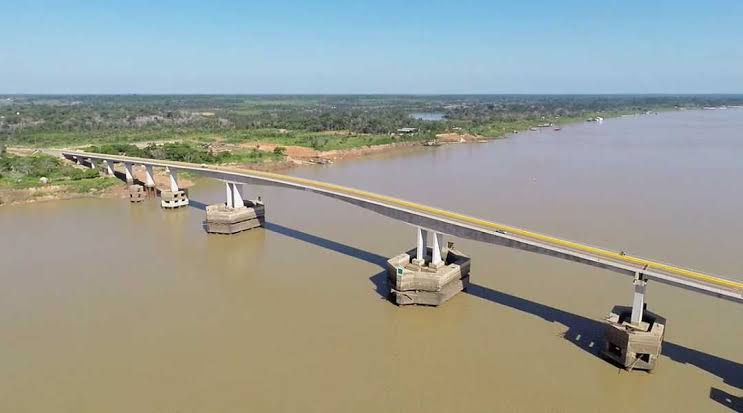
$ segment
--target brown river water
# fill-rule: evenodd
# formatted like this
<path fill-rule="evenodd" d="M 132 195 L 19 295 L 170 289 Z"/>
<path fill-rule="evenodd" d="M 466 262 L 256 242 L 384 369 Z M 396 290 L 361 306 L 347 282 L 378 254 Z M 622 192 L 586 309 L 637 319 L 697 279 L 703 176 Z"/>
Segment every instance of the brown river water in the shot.
<path fill-rule="evenodd" d="M 85 199 L 0 208 L 0 412 L 324 412 L 661 411 L 732 411 L 743 396 L 743 306 L 651 282 L 648 288 L 648 308 L 669 319 L 662 358 L 653 374 L 623 371 L 599 358 L 601 320 L 615 304 L 631 304 L 631 279 L 611 272 L 526 252 L 453 238 L 457 248 L 472 256 L 472 287 L 440 307 L 398 307 L 385 299 L 383 261 L 415 245 L 415 231 L 410 226 L 331 199 L 304 192 L 266 187 L 250 187 L 267 205 L 267 227 L 233 236 L 206 235 L 201 226 L 204 204 L 223 202 L 224 186 L 204 180 L 191 189 L 192 207 L 174 211 L 161 210 L 155 201 L 133 206 L 124 200 Z M 603 124 L 577 124 L 558 131 L 532 132 L 485 144 L 454 145 L 410 151 L 293 170 L 292 174 L 352 186 L 741 280 L 743 276 L 743 219 L 743 110 L 681 112 L 606 120 Z"/>

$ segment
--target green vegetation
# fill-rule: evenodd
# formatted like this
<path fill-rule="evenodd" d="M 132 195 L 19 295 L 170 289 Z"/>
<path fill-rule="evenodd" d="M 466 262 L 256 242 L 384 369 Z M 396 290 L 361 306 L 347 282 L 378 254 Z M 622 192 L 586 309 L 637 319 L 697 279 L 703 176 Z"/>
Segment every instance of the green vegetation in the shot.
<path fill-rule="evenodd" d="M 546 123 L 562 124 L 595 116 L 609 117 L 617 114 L 726 105 L 743 105 L 743 95 L 569 95 L 373 96 L 219 96 L 20 96 L 0 96 L 0 141 L 13 145 L 54 147 L 117 144 L 144 142 L 188 142 L 193 144 L 263 142 L 284 146 L 296 145 L 322 150 L 344 149 L 406 141 L 423 141 L 433 139 L 436 134 L 453 131 L 494 137 Z M 443 120 L 423 120 L 411 118 L 410 113 L 435 113 L 444 115 Z M 399 128 L 418 128 L 415 134 L 397 134 Z M 242 159 L 254 159 L 259 155 L 239 154 Z"/>
<path fill-rule="evenodd" d="M 215 152 L 206 144 L 198 144 L 183 142 L 175 142 L 177 143 L 151 144 L 143 148 L 130 144 L 120 143 L 97 146 L 89 146 L 85 151 L 105 154 L 120 155 L 152 159 L 159 159 L 184 162 L 213 164 L 222 163 L 255 163 L 270 159 L 279 160 L 283 158 L 283 152 L 279 151 L 270 152 L 262 152 L 256 149 L 248 151 L 236 152 L 225 151 Z"/>
<path fill-rule="evenodd" d="M 224 143 L 238 144 L 248 142 L 267 142 L 284 146 L 301 146 L 323 151 L 353 148 L 391 143 L 393 139 L 387 134 L 367 134 L 348 131 L 332 131 L 318 132 L 298 130 L 274 129 L 254 129 L 250 130 L 238 130 L 228 131 L 223 134 Z"/>
<path fill-rule="evenodd" d="M 46 178 L 50 184 L 62 186 L 69 192 L 87 192 L 93 189 L 103 189 L 113 185 L 116 181 L 112 178 L 100 177 L 97 171 L 88 169 L 81 169 L 63 163 L 60 159 L 47 155 L 40 154 L 29 156 L 15 156 L 4 151 L 0 152 L 0 187 L 8 189 L 22 189 L 43 186 L 42 178 Z"/>

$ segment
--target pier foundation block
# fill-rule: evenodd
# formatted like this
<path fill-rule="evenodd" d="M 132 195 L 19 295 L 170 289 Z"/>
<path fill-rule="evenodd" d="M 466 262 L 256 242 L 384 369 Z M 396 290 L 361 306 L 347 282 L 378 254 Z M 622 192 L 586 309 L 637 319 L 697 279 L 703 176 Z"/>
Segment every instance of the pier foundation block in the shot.
<path fill-rule="evenodd" d="M 413 304 L 435 306 L 440 305 L 468 287 L 469 282 L 470 268 L 470 258 L 453 248 L 444 248 L 443 262 L 438 265 L 426 265 L 413 258 L 416 253 L 416 248 L 392 258 L 387 261 L 388 280 L 391 286 L 391 293 L 397 305 L 409 305 Z M 427 256 L 431 256 L 433 248 L 427 247 Z"/>
<path fill-rule="evenodd" d="M 161 193 L 161 204 L 162 208 L 171 209 L 189 205 L 189 202 L 186 190 L 173 191 L 167 190 L 162 190 Z"/>
<path fill-rule="evenodd" d="M 129 197 L 130 202 L 134 203 L 138 203 L 144 201 L 146 194 L 143 187 L 140 185 L 130 185 L 128 189 Z"/>
<path fill-rule="evenodd" d="M 265 213 L 265 207 L 262 202 L 255 200 L 244 201 L 244 206 L 233 208 L 227 207 L 227 204 L 216 204 L 207 206 L 206 213 L 205 228 L 208 233 L 229 234 L 234 234 L 243 231 L 263 226 L 265 221 L 264 217 Z"/>
<path fill-rule="evenodd" d="M 655 368 L 661 349 L 665 331 L 666 320 L 652 312 L 644 311 L 642 321 L 637 325 L 630 324 L 630 319 L 632 311 L 632 307 L 616 306 L 609 315 L 604 333 L 604 346 L 602 354 L 608 359 L 629 370 L 637 369 L 650 371 Z"/>

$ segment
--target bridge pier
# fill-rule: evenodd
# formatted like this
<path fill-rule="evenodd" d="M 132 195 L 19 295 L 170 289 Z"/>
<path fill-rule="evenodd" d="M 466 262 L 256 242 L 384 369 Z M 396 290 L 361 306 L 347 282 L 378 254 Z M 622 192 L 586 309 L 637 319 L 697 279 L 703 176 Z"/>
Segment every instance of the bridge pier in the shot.
<path fill-rule="evenodd" d="M 187 206 L 189 202 L 186 191 L 179 189 L 177 181 L 177 171 L 166 166 L 166 172 L 169 176 L 169 182 L 170 186 L 169 190 L 163 190 L 161 193 L 161 207 L 168 209 L 178 208 L 183 206 Z"/>
<path fill-rule="evenodd" d="M 208 233 L 231 234 L 263 226 L 265 221 L 265 205 L 259 200 L 245 200 L 244 196 L 246 192 L 244 184 L 229 182 L 225 182 L 225 186 L 226 202 L 207 206 L 206 213 L 205 228 Z"/>
<path fill-rule="evenodd" d="M 144 201 L 146 197 L 146 194 L 142 185 L 134 184 L 128 186 L 129 199 L 131 203 L 138 203 Z"/>
<path fill-rule="evenodd" d="M 154 175 L 153 166 L 149 165 L 145 165 L 145 184 L 144 189 L 147 197 L 155 197 L 156 193 L 156 187 L 154 179 Z"/>
<path fill-rule="evenodd" d="M 111 176 L 115 176 L 114 171 L 114 164 L 112 161 L 106 160 L 104 162 L 106 166 L 106 171 L 107 175 Z"/>
<path fill-rule="evenodd" d="M 128 185 L 132 185 L 134 181 L 134 177 L 132 171 L 132 164 L 125 161 L 124 165 L 126 182 Z"/>
<path fill-rule="evenodd" d="M 417 243 L 416 248 L 392 258 L 387 261 L 387 268 L 388 280 L 391 285 L 391 293 L 398 305 L 408 305 L 413 304 L 437 306 L 442 304 L 467 287 L 469 283 L 470 263 L 470 258 L 454 248 L 451 243 L 446 247 L 442 247 L 444 241 L 443 234 L 425 230 L 417 226 Z M 427 242 L 429 238 L 433 246 L 428 247 Z"/>
<path fill-rule="evenodd" d="M 634 291 L 632 307 L 615 306 L 606 321 L 607 323 L 604 333 L 604 342 L 603 355 L 610 360 L 629 370 L 638 369 L 651 371 L 655 366 L 661 351 L 662 343 L 664 337 L 666 320 L 659 316 L 646 310 L 645 294 L 647 285 L 647 278 L 644 274 L 637 272 L 633 284 Z"/>

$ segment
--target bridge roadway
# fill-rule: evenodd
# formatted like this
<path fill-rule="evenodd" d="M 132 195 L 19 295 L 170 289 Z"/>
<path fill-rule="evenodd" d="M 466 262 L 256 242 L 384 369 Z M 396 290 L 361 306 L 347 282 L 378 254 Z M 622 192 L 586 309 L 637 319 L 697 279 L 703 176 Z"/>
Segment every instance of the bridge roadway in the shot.
<path fill-rule="evenodd" d="M 218 166 L 199 165 L 190 163 L 71 151 L 60 151 L 61 155 L 69 159 L 79 158 L 84 161 L 109 162 L 169 168 L 176 171 L 186 171 L 229 182 L 274 186 L 307 191 L 334 198 L 409 224 L 460 238 L 474 240 L 533 252 L 564 259 L 609 270 L 634 277 L 639 273 L 648 279 L 743 304 L 743 283 L 655 261 L 566 240 L 437 208 L 378 194 L 323 182 L 273 173 Z"/>

